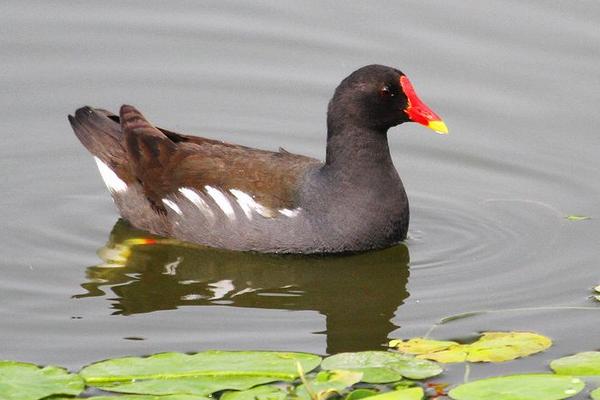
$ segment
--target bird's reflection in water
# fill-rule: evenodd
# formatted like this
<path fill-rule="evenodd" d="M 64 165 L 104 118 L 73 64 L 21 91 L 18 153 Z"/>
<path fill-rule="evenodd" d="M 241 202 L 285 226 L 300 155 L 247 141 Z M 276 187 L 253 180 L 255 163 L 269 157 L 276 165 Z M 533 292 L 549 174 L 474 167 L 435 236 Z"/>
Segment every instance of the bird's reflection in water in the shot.
<path fill-rule="evenodd" d="M 145 232 L 134 229 L 123 220 L 116 222 L 107 245 L 98 251 L 105 263 L 87 268 L 87 282 L 81 285 L 88 292 L 74 297 L 105 296 L 104 287 L 109 288 L 117 297 L 112 297 L 114 314 L 129 315 L 163 310 L 176 309 L 180 306 L 222 306 L 290 310 L 315 310 L 326 317 L 327 353 L 376 349 L 386 342 L 389 333 L 397 327 L 391 321 L 396 310 L 408 296 L 407 288 L 409 254 L 406 246 L 400 245 L 384 250 L 353 255 L 323 256 L 287 256 L 236 252 L 205 248 L 168 239 L 154 237 Z"/>

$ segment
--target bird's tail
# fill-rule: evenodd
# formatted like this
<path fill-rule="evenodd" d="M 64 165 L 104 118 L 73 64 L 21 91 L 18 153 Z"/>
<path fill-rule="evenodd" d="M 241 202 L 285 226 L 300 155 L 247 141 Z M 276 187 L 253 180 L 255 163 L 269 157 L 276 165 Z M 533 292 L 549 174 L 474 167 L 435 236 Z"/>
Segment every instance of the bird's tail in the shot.
<path fill-rule="evenodd" d="M 127 159 L 127 154 L 125 142 L 119 121 L 119 117 L 105 110 L 92 108 L 87 106 L 77 109 L 74 116 L 69 114 L 68 119 L 77 137 L 90 153 L 115 172 L 120 179 L 126 182 L 130 181 L 130 174 Z"/>

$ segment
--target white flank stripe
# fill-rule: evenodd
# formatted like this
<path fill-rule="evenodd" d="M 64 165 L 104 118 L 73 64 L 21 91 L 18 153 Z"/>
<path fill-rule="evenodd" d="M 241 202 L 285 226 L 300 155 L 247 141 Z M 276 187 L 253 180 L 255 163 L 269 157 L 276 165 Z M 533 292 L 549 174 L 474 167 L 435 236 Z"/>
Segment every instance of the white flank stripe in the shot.
<path fill-rule="evenodd" d="M 127 184 L 117 176 L 115 172 L 111 169 L 101 160 L 97 157 L 94 157 L 102 178 L 109 191 L 119 193 L 125 192 L 127 189 Z"/>
<path fill-rule="evenodd" d="M 235 196 L 239 205 L 248 219 L 252 220 L 252 212 L 254 208 L 253 203 L 254 205 L 254 200 L 247 194 L 243 192 L 236 189 L 230 189 L 229 192 Z"/>
<path fill-rule="evenodd" d="M 266 218 L 270 218 L 273 217 L 273 212 L 269 209 L 254 200 L 251 196 L 241 190 L 235 189 L 228 190 L 236 197 L 238 203 L 248 218 L 252 220 L 252 211 L 254 211 Z"/>
<path fill-rule="evenodd" d="M 279 212 L 280 213 L 285 216 L 291 218 L 297 217 L 301 210 L 301 208 L 296 208 L 292 210 L 290 209 L 280 209 Z"/>
<path fill-rule="evenodd" d="M 188 188 L 179 188 L 179 192 L 197 207 L 208 219 L 213 220 L 214 218 L 214 214 L 207 203 L 192 189 Z"/>
<path fill-rule="evenodd" d="M 168 199 L 162 199 L 163 204 L 168 207 L 170 208 L 179 215 L 183 215 L 183 214 L 181 210 L 177 204 L 172 201 Z"/>
<path fill-rule="evenodd" d="M 225 195 L 219 190 L 208 185 L 206 185 L 205 188 L 208 194 L 216 203 L 226 215 L 228 217 L 233 220 L 235 217 L 235 213 L 229 201 Z"/>

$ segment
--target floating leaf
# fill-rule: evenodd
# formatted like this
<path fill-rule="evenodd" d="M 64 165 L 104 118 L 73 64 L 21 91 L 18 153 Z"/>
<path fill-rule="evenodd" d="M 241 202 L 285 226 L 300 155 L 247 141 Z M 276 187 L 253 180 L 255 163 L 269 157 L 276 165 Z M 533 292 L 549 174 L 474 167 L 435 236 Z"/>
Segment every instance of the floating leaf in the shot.
<path fill-rule="evenodd" d="M 565 217 L 565 218 L 570 221 L 577 221 L 588 220 L 592 218 L 588 216 L 578 215 L 569 215 Z"/>
<path fill-rule="evenodd" d="M 565 357 L 555 360 L 550 363 L 550 367 L 558 374 L 565 375 L 588 376 L 600 375 L 600 352 L 596 351 L 597 352 L 584 352 L 578 353 L 572 356 Z"/>
<path fill-rule="evenodd" d="M 475 381 L 461 385 L 453 389 L 449 392 L 449 396 L 453 399 L 458 400 L 480 400 L 484 399 L 503 400 L 558 400 L 568 398 L 573 396 L 580 392 L 585 386 L 584 382 L 578 378 L 567 376 L 559 376 L 551 374 L 522 374 L 489 378 Z"/>
<path fill-rule="evenodd" d="M 5 400 L 35 400 L 54 395 L 77 395 L 83 391 L 84 387 L 84 382 L 78 375 L 70 373 L 62 368 L 51 366 L 41 368 L 34 364 L 11 361 L 0 361 L 0 399 Z"/>
<path fill-rule="evenodd" d="M 393 340 L 390 342 L 390 346 L 394 347 L 399 351 L 403 353 L 413 354 L 418 356 L 418 358 L 425 358 L 434 360 L 445 363 L 458 362 L 466 361 L 467 353 L 463 346 L 457 342 L 447 341 L 440 341 L 424 338 L 417 337 L 406 341 L 398 340 Z"/>
<path fill-rule="evenodd" d="M 590 393 L 591 398 L 594 400 L 600 400 L 600 388 L 598 388 L 594 390 Z"/>
<path fill-rule="evenodd" d="M 345 400 L 359 400 L 364 398 L 373 396 L 378 394 L 377 390 L 360 388 L 361 389 L 356 389 L 349 393 L 345 398 Z"/>
<path fill-rule="evenodd" d="M 201 396 L 205 396 L 220 391 L 228 389 L 241 390 L 246 390 L 255 386 L 280 380 L 282 379 L 271 376 L 210 376 L 204 375 L 195 377 L 155 379 L 136 380 L 129 382 L 119 382 L 97 383 L 94 386 L 103 390 L 108 391 L 124 393 L 147 394 L 159 396 L 173 394 L 191 394 Z"/>
<path fill-rule="evenodd" d="M 412 356 L 397 353 L 381 351 L 363 351 L 365 352 L 345 353 L 340 353 L 324 359 L 321 365 L 322 369 L 327 370 L 342 369 L 362 372 L 363 376 L 362 381 L 369 383 L 384 383 L 397 381 L 405 377 L 412 379 L 423 379 L 438 375 L 442 372 L 442 368 L 437 364 L 427 360 L 417 359 Z"/>
<path fill-rule="evenodd" d="M 221 396 L 219 400 L 284 400 L 287 395 L 287 391 L 279 387 L 271 385 L 263 385 L 265 386 L 260 386 L 250 389 L 242 391 L 227 391 Z"/>
<path fill-rule="evenodd" d="M 396 339 L 390 341 L 389 344 L 390 347 L 394 347 L 400 349 L 410 349 L 410 351 L 402 351 L 411 354 L 424 354 L 436 352 L 448 349 L 450 347 L 455 345 L 459 345 L 459 343 L 451 341 L 443 341 L 435 340 L 424 338 L 414 338 L 407 341 Z"/>
<path fill-rule="evenodd" d="M 420 387 L 415 387 L 413 388 L 406 388 L 392 391 L 370 397 L 371 400 L 422 400 L 424 396 L 424 390 Z"/>
<path fill-rule="evenodd" d="M 164 353 L 146 357 L 130 357 L 113 359 L 89 365 L 79 373 L 88 384 L 105 390 L 118 392 L 159 395 L 176 394 L 192 394 L 201 396 L 228 389 L 245 390 L 257 385 L 277 381 L 291 381 L 298 377 L 297 366 L 298 362 L 304 371 L 310 371 L 318 366 L 321 359 L 315 355 L 303 353 L 207 351 L 191 355 L 180 353 Z"/>
<path fill-rule="evenodd" d="M 210 398 L 206 397 L 191 395 L 170 395 L 164 396 L 142 395 L 122 395 L 120 396 L 97 396 L 86 398 L 84 400 L 215 400 Z M 53 397 L 47 400 L 78 400 L 71 397 L 67 398 L 57 398 Z"/>
<path fill-rule="evenodd" d="M 532 332 L 484 332 L 476 342 L 469 344 L 460 344 L 456 342 L 442 341 L 420 338 L 415 338 L 404 341 L 395 340 L 389 343 L 402 353 L 416 354 L 418 358 L 424 358 L 446 363 L 470 361 L 471 362 L 498 362 L 507 361 L 539 352 L 544 350 L 551 346 L 552 342 L 549 338 Z"/>
<path fill-rule="evenodd" d="M 395 390 L 397 390 L 414 387 L 416 386 L 416 383 L 414 381 L 408 380 L 404 380 L 397 382 L 393 383 L 393 386 Z"/>
<path fill-rule="evenodd" d="M 360 381 L 363 373 L 351 371 L 320 371 L 314 378 L 307 380 L 305 384 L 298 386 L 294 394 L 301 399 L 310 400 L 325 400 L 335 395 L 340 394 L 347 388 Z"/>

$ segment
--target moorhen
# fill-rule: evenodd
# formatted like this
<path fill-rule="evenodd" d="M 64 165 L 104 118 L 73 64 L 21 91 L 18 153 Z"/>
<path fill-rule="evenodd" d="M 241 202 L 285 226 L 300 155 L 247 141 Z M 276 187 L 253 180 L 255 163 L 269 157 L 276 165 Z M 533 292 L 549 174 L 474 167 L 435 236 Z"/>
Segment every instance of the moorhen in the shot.
<path fill-rule="evenodd" d="M 397 69 L 380 65 L 369 65 L 354 71 L 340 83 L 329 103 L 327 117 L 327 145 L 325 162 L 279 149 L 276 153 L 199 137 L 180 134 L 153 126 L 134 106 L 123 105 L 118 116 L 102 109 L 83 107 L 68 117 L 75 134 L 94 157 L 104 180 L 122 216 L 134 226 L 160 235 L 214 247 L 236 250 L 281 253 L 328 253 L 360 251 L 391 246 L 406 238 L 409 221 L 409 204 L 403 185 L 390 156 L 387 137 L 387 129 L 408 121 L 420 123 L 440 133 L 448 133 L 444 122 L 418 98 L 408 78 Z"/>

